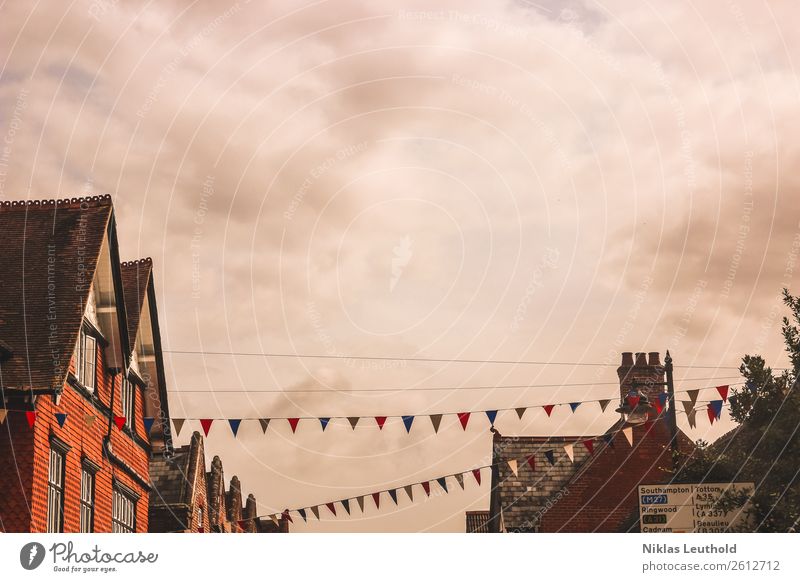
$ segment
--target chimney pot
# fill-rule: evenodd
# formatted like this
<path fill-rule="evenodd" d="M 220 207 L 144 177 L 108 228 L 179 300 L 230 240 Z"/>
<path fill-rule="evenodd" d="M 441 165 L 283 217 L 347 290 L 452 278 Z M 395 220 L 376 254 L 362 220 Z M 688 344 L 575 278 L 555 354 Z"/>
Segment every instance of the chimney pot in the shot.
<path fill-rule="evenodd" d="M 659 352 L 649 352 L 648 357 L 649 355 L 649 365 L 652 366 L 659 366 L 661 365 Z"/>
<path fill-rule="evenodd" d="M 622 356 L 621 366 L 633 366 L 634 362 L 633 360 L 633 356 L 632 352 L 624 352 L 623 351 Z"/>
<path fill-rule="evenodd" d="M 635 365 L 638 367 L 645 367 L 649 364 L 647 364 L 646 354 L 643 352 L 637 352 L 636 354 L 636 358 Z"/>

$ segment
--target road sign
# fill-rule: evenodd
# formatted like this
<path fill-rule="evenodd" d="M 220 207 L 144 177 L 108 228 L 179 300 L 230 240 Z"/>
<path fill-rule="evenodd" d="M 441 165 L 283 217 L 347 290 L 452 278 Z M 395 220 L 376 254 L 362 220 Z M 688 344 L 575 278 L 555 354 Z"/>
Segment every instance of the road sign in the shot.
<path fill-rule="evenodd" d="M 640 524 L 640 532 L 709 533 L 730 531 L 731 526 L 740 526 L 745 522 L 747 505 L 726 512 L 717 505 L 720 499 L 726 491 L 737 493 L 745 491 L 753 492 L 754 483 L 704 483 L 699 484 L 641 485 L 638 489 Z"/>

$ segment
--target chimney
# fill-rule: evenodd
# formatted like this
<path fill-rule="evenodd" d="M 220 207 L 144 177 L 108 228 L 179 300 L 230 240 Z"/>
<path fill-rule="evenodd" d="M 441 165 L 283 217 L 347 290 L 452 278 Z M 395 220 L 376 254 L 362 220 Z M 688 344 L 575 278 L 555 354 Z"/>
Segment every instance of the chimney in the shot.
<path fill-rule="evenodd" d="M 664 391 L 664 385 L 653 385 L 665 382 L 665 371 L 660 362 L 660 354 L 656 352 L 637 352 L 634 359 L 632 352 L 624 352 L 622 355 L 621 364 L 617 371 L 620 383 L 620 400 L 624 401 L 625 396 L 634 386 L 647 396 L 651 402 L 658 398 L 659 394 Z"/>

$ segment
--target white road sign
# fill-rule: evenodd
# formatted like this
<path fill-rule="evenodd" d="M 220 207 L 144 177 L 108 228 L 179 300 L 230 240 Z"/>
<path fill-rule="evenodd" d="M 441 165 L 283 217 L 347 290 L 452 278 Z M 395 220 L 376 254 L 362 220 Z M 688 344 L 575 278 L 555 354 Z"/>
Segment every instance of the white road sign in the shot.
<path fill-rule="evenodd" d="M 740 492 L 754 489 L 754 483 L 705 483 L 699 484 L 641 485 L 638 490 L 639 498 L 640 532 L 709 533 L 729 531 L 731 525 L 741 525 L 746 518 L 745 511 L 747 505 L 729 512 L 725 512 L 717 506 L 717 502 L 725 491 Z"/>

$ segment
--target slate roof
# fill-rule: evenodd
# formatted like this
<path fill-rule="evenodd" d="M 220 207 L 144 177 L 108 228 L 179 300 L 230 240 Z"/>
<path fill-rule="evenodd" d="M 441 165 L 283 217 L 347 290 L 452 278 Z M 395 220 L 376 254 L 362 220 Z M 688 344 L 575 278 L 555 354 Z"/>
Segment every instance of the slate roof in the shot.
<path fill-rule="evenodd" d="M 150 258 L 145 258 L 139 260 L 121 263 L 121 275 L 127 320 L 127 330 L 131 349 L 135 346 L 142 309 L 147 295 L 147 288 L 152 270 L 152 262 Z"/>
<path fill-rule="evenodd" d="M 12 357 L 4 362 L 0 371 L 0 384 L 7 387 L 25 387 L 48 388 L 63 385 L 75 344 L 103 240 L 113 216 L 111 197 L 106 195 L 65 200 L 31 201 L 5 201 L 0 204 L 0 235 L 3 241 L 0 256 L 0 339 L 14 351 Z"/>
<path fill-rule="evenodd" d="M 196 480 L 201 471 L 197 471 L 198 463 L 204 463 L 204 455 L 202 438 L 199 432 L 194 431 L 190 443 L 175 450 L 171 457 L 163 454 L 154 455 L 150 462 L 150 477 L 153 487 L 149 501 L 150 531 L 165 532 L 187 529 L 192 509 L 193 492 L 197 486 Z"/>

